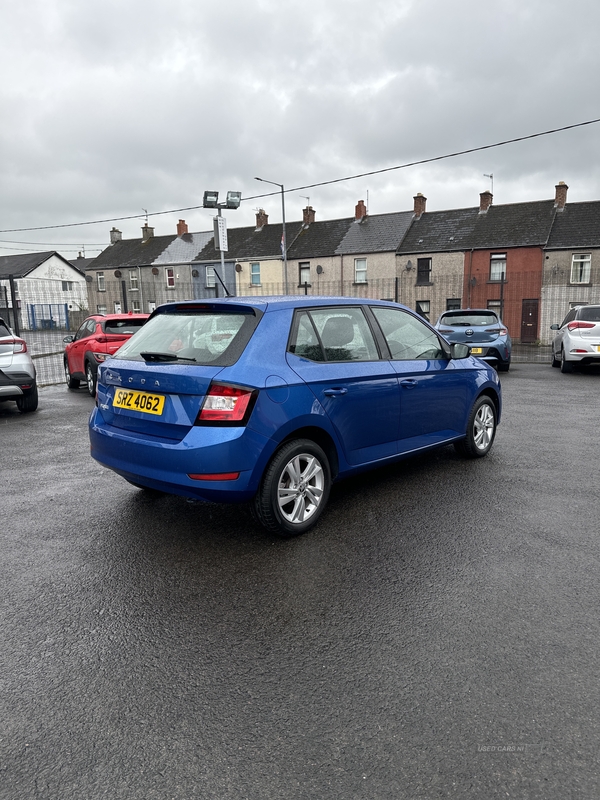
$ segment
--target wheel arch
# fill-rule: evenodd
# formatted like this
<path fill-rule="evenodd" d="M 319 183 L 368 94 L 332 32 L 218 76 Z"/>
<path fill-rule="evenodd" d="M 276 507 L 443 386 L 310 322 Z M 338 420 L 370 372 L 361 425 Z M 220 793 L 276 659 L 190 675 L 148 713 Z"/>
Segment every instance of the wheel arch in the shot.
<path fill-rule="evenodd" d="M 335 443 L 329 433 L 320 427 L 314 426 L 305 426 L 288 433 L 284 439 L 278 444 L 277 451 L 283 445 L 291 441 L 298 439 L 308 439 L 320 446 L 327 456 L 330 468 L 332 480 L 335 480 L 339 472 L 339 459 L 337 449 Z"/>

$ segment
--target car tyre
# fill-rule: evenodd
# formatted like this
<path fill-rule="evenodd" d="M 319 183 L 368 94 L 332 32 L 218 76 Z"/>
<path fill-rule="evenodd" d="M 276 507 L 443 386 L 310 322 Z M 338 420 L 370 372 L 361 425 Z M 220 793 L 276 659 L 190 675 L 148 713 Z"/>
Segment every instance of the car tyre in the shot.
<path fill-rule="evenodd" d="M 480 458 L 486 456 L 491 449 L 495 436 L 497 424 L 497 415 L 496 408 L 490 397 L 482 395 L 475 402 L 471 410 L 467 426 L 467 434 L 465 438 L 455 443 L 455 449 L 462 456 L 468 458 Z"/>
<path fill-rule="evenodd" d="M 313 441 L 306 439 L 298 439 L 286 443 L 277 451 L 264 473 L 259 489 L 252 506 L 253 517 L 268 530 L 284 538 L 288 538 L 305 533 L 315 525 L 323 512 L 328 500 L 331 484 L 331 472 L 328 459 L 324 451 Z"/>
<path fill-rule="evenodd" d="M 96 391 L 97 376 L 94 371 L 90 362 L 88 361 L 86 364 L 85 369 L 87 389 L 91 397 L 95 397 Z"/>
<path fill-rule="evenodd" d="M 27 413 L 36 411 L 38 406 L 38 391 L 37 386 L 34 386 L 33 390 L 27 394 L 17 398 L 16 403 L 18 408 L 21 413 Z"/>
<path fill-rule="evenodd" d="M 560 370 L 562 374 L 567 374 L 572 373 L 574 368 L 573 363 L 567 360 L 565 356 L 564 348 L 561 348 Z"/>
<path fill-rule="evenodd" d="M 508 361 L 499 363 L 497 368 L 498 372 L 508 372 L 510 368 L 510 360 Z"/>
<path fill-rule="evenodd" d="M 67 359 L 65 359 L 64 364 L 65 379 L 68 389 L 78 389 L 80 385 L 80 380 L 72 377 L 70 371 L 69 365 Z"/>
<path fill-rule="evenodd" d="M 551 367 L 556 368 L 560 367 L 560 361 L 556 356 L 554 350 L 552 350 L 551 355 Z"/>

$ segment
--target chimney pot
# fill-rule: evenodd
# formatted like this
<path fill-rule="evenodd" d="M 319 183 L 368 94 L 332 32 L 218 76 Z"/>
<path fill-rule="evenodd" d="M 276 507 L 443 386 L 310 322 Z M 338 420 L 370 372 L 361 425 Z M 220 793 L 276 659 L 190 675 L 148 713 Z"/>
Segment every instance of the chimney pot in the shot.
<path fill-rule="evenodd" d="M 555 187 L 556 192 L 555 195 L 555 201 L 554 205 L 557 210 L 563 210 L 566 204 L 567 197 L 568 185 L 564 181 L 560 181 Z"/>
<path fill-rule="evenodd" d="M 114 227 L 113 227 L 111 231 L 110 232 L 110 241 L 111 245 L 116 243 L 122 240 L 122 232 Z"/>
<path fill-rule="evenodd" d="M 256 214 L 256 226 L 257 230 L 261 229 L 268 224 L 268 216 L 263 209 L 259 209 Z"/>
<path fill-rule="evenodd" d="M 177 225 L 177 236 L 181 237 L 182 236 L 186 234 L 188 234 L 188 227 L 185 221 L 185 220 L 180 219 Z"/>
<path fill-rule="evenodd" d="M 416 218 L 420 218 L 422 214 L 426 212 L 426 204 L 427 198 L 423 194 L 419 192 L 414 198 L 414 214 Z"/>
<path fill-rule="evenodd" d="M 491 191 L 487 190 L 480 194 L 480 206 L 479 213 L 486 213 L 492 204 L 493 198 Z"/>
<path fill-rule="evenodd" d="M 307 207 L 303 209 L 303 225 L 309 225 L 315 221 L 315 211 L 311 206 L 307 206 Z"/>
<path fill-rule="evenodd" d="M 367 209 L 365 205 L 364 200 L 359 200 L 355 208 L 355 221 L 361 222 L 367 215 Z"/>

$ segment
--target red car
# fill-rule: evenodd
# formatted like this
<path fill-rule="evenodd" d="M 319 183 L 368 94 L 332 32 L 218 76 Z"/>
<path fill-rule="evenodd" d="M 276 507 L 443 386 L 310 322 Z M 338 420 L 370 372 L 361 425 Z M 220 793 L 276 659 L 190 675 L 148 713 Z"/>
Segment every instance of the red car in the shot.
<path fill-rule="evenodd" d="M 130 312 L 125 314 L 95 314 L 86 318 L 74 336 L 67 336 L 63 340 L 66 345 L 64 356 L 64 366 L 66 382 L 69 389 L 78 389 L 81 381 L 85 381 L 90 395 L 95 397 L 98 365 L 114 354 L 131 336 L 139 330 L 148 318 L 150 314 L 135 314 Z"/>

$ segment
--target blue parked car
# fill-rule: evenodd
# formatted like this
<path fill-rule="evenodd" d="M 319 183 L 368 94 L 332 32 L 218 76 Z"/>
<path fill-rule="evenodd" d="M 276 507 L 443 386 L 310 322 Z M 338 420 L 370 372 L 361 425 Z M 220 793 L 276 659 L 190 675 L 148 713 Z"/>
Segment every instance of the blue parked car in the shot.
<path fill-rule="evenodd" d="M 496 367 L 500 371 L 508 371 L 510 367 L 512 350 L 512 342 L 506 327 L 494 311 L 487 309 L 461 309 L 448 311 L 441 315 L 435 326 L 445 337 L 448 341 L 468 344 L 472 355 L 482 359 Z"/>
<path fill-rule="evenodd" d="M 91 455 L 139 488 L 223 503 L 250 502 L 255 518 L 271 531 L 287 537 L 306 532 L 316 523 L 326 506 L 332 482 L 451 442 L 464 457 L 485 457 L 492 446 L 501 411 L 501 389 L 496 371 L 470 355 L 466 344 L 448 344 L 426 321 L 404 306 L 384 301 L 344 298 L 290 297 L 238 298 L 177 302 L 158 307 L 143 327 L 112 358 L 99 366 L 96 403 L 90 419 Z"/>

